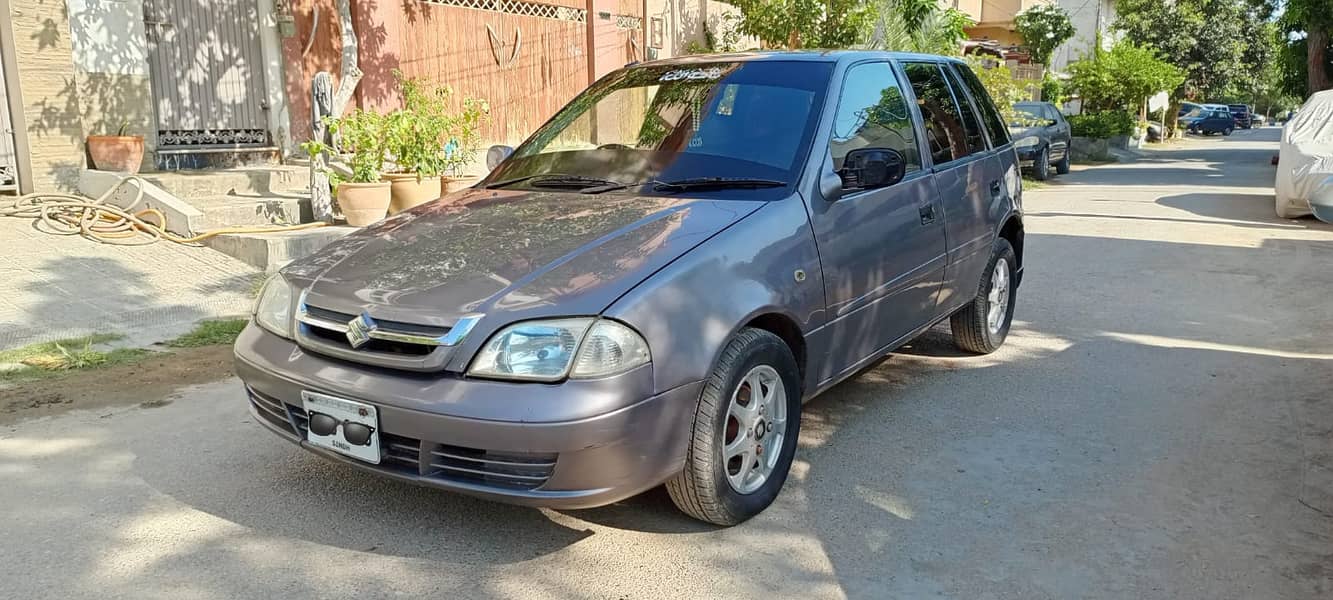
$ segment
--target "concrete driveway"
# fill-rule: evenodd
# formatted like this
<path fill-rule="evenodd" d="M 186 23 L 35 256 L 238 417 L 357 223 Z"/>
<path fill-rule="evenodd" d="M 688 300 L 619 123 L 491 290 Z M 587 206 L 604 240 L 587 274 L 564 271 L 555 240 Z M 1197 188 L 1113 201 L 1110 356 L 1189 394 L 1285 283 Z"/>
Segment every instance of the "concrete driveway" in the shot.
<path fill-rule="evenodd" d="M 1271 128 L 1186 143 L 1134 163 L 1081 169 L 1027 195 L 1028 267 L 1012 337 L 1001 352 L 982 358 L 959 356 L 938 331 L 808 405 L 794 473 L 776 504 L 759 518 L 731 530 L 709 528 L 677 514 L 661 490 L 605 509 L 561 512 L 497 505 L 375 478 L 317 460 L 250 423 L 237 380 L 182 391 L 172 404 L 26 422 L 0 432 L 0 595 L 17 598 L 370 598 L 385 597 L 658 598 L 1330 598 L 1333 590 L 1333 229 L 1311 220 L 1287 221 L 1273 217 L 1270 158 L 1279 132 Z"/>

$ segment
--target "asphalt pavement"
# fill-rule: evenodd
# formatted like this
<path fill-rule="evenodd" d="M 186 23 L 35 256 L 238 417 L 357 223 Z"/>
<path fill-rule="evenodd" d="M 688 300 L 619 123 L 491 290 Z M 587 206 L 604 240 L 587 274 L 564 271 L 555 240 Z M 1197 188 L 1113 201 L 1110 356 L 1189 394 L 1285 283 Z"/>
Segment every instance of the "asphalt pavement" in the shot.
<path fill-rule="evenodd" d="M 596 511 L 550 511 L 501 505 L 384 480 L 311 457 L 251 423 L 236 379 L 180 391 L 166 406 L 75 413 L 0 429 L 0 598 L 449 598 L 1084 598 L 1333 598 L 1333 229 L 1311 220 L 1283 221 L 1273 215 L 1272 182 L 1278 130 L 1269 128 L 1183 143 L 1132 163 L 1080 168 L 1027 195 L 1027 273 L 1017 301 L 1014 333 L 1001 351 L 986 357 L 962 356 L 938 330 L 807 405 L 793 475 L 772 509 L 731 530 L 702 525 L 676 512 L 661 489 Z"/>

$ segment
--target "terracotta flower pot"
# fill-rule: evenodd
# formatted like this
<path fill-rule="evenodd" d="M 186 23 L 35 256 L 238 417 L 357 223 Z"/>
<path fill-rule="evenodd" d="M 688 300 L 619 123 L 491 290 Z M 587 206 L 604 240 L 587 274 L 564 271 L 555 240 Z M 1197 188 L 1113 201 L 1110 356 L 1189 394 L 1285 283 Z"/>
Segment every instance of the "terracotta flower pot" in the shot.
<path fill-rule="evenodd" d="M 480 181 L 481 177 L 477 176 L 462 176 L 458 177 L 445 177 L 441 179 L 441 194 L 446 195 L 454 193 L 471 187 Z"/>
<path fill-rule="evenodd" d="M 349 225 L 362 227 L 375 223 L 385 217 L 391 201 L 389 182 L 356 183 L 344 182 L 337 185 L 337 202 Z"/>
<path fill-rule="evenodd" d="M 390 183 L 391 191 L 391 202 L 389 208 L 389 214 L 394 214 L 413 207 L 440 198 L 442 187 L 439 177 L 419 177 L 415 174 L 405 173 L 391 173 L 382 175 L 382 180 Z"/>
<path fill-rule="evenodd" d="M 100 170 L 130 173 L 139 173 L 144 154 L 144 138 L 140 136 L 112 136 L 90 135 L 87 139 L 88 151 L 94 167 Z"/>

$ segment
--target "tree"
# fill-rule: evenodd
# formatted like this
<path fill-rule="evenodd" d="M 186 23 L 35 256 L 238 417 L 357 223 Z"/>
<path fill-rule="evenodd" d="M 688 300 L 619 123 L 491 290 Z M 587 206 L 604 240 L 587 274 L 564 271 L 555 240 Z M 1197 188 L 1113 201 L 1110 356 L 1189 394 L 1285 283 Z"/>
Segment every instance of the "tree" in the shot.
<path fill-rule="evenodd" d="M 843 48 L 853 46 L 864 38 L 872 23 L 873 7 L 864 0 L 733 0 L 732 4 L 741 11 L 740 31 L 761 40 L 765 47 L 794 49 L 805 48 Z"/>
<path fill-rule="evenodd" d="M 1039 4 L 1017 14 L 1014 19 L 1015 28 L 1024 41 L 1025 45 L 1029 50 L 1034 61 L 1047 66 L 1054 50 L 1074 36 L 1076 31 L 1067 12 L 1057 4 Z"/>
<path fill-rule="evenodd" d="M 969 57 L 968 61 L 973 71 L 978 77 L 990 96 L 997 109 L 1006 123 L 1013 123 L 1018 121 L 1018 116 L 1012 107 L 1016 103 L 1022 101 L 1027 97 L 1026 89 L 1018 80 L 1014 79 L 1011 72 L 1004 64 L 997 61 L 973 57 Z"/>
<path fill-rule="evenodd" d="M 1091 57 L 1069 64 L 1071 78 L 1068 86 L 1079 94 L 1084 112 L 1096 112 L 1126 110 L 1138 112 L 1147 98 L 1161 91 L 1176 89 L 1186 79 L 1182 70 L 1162 59 L 1154 49 L 1122 40 L 1107 52 L 1094 53 Z"/>
<path fill-rule="evenodd" d="M 965 28 L 972 25 L 971 19 L 964 13 L 952 8 L 941 10 L 935 0 L 884 0 L 875 7 L 873 19 L 873 29 L 866 44 L 867 48 L 949 55 L 958 55 L 961 51 L 961 42 L 967 38 Z"/>
<path fill-rule="evenodd" d="M 1185 80 L 1175 96 L 1207 100 L 1231 94 L 1260 65 L 1245 65 L 1244 58 L 1249 44 L 1243 24 L 1248 15 L 1246 6 L 1233 0 L 1119 0 L 1117 4 L 1118 17 L 1114 27 L 1124 33 L 1124 38 L 1139 45 L 1155 48 L 1161 55 L 1185 73 Z"/>
<path fill-rule="evenodd" d="M 1333 0 L 1285 0 L 1284 5 L 1285 9 L 1280 19 L 1280 30 L 1288 36 L 1288 51 L 1304 46 L 1305 88 L 1302 92 L 1308 95 L 1331 87 L 1330 73 L 1333 69 L 1333 50 L 1330 46 L 1333 42 Z"/>

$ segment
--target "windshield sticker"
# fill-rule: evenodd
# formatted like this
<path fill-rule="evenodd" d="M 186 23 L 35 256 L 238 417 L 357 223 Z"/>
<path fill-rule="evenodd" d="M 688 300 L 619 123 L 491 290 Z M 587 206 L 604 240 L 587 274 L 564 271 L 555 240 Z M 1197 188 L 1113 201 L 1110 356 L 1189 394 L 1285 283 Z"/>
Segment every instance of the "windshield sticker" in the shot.
<path fill-rule="evenodd" d="M 723 96 L 716 109 L 716 114 L 724 116 L 729 116 L 733 114 L 738 85 L 736 84 L 729 84 L 724 86 Z"/>
<path fill-rule="evenodd" d="M 717 67 L 702 69 L 683 69 L 670 71 L 662 75 L 658 81 L 665 82 L 688 80 L 692 81 L 709 80 L 716 80 L 722 77 L 723 71 Z"/>

